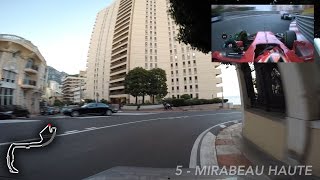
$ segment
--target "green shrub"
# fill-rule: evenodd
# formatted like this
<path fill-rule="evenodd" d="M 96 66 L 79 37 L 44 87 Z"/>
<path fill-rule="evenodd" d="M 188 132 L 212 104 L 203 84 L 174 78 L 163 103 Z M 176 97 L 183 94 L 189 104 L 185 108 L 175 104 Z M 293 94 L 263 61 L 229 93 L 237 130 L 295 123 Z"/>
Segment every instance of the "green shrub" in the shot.
<path fill-rule="evenodd" d="M 188 94 L 184 94 L 179 97 L 182 99 L 188 100 L 186 99 L 191 99 L 191 96 Z"/>
<path fill-rule="evenodd" d="M 186 106 L 186 103 L 184 99 L 173 99 L 171 103 L 168 102 L 168 103 L 173 105 L 174 107 L 185 106 Z"/>

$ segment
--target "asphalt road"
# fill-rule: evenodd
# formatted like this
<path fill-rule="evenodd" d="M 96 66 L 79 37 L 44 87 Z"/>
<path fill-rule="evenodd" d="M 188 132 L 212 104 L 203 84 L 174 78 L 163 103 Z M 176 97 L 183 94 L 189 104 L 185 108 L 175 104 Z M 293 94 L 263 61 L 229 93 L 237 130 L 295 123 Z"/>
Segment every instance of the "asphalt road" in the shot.
<path fill-rule="evenodd" d="M 191 150 L 195 141 L 200 134 L 208 128 L 217 124 L 228 121 L 242 119 L 242 114 L 238 111 L 217 110 L 215 111 L 154 113 L 156 114 L 130 114 L 120 113 L 110 117 L 98 116 L 100 117 L 81 117 L 77 118 L 63 117 L 37 117 L 15 121 L 0 121 L 0 179 L 5 177 L 15 179 L 82 179 L 117 166 L 149 167 L 164 168 L 176 168 L 177 164 L 187 168 L 189 164 Z M 10 142 L 15 142 L 39 137 L 38 132 L 49 123 L 57 127 L 57 136 L 52 143 L 47 146 L 42 148 L 20 149 L 16 150 L 15 155 L 16 159 L 14 165 L 21 172 L 13 175 L 9 173 L 6 163 L 6 155 Z"/>
<path fill-rule="evenodd" d="M 222 39 L 222 34 L 226 33 L 229 36 L 239 32 L 245 29 L 249 34 L 253 34 L 259 31 L 270 31 L 274 33 L 282 33 L 289 30 L 289 26 L 291 22 L 290 20 L 283 20 L 280 18 L 280 14 L 266 14 L 262 15 L 258 15 L 238 16 L 240 17 L 233 16 L 225 17 L 222 21 L 211 23 L 211 45 L 212 51 L 221 50 L 225 40 Z"/>

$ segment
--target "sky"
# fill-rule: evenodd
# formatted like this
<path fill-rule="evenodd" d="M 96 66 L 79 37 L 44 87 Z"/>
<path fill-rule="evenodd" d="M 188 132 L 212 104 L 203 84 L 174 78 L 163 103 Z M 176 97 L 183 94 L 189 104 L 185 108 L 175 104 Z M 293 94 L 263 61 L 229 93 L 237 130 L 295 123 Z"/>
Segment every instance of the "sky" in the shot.
<path fill-rule="evenodd" d="M 6 0 L 1 0 L 0 23 L 0 34 L 12 34 L 20 36 L 30 41 L 36 46 L 47 61 L 47 65 L 51 66 L 60 71 L 63 71 L 69 74 L 77 74 L 81 70 L 85 70 L 88 50 L 91 36 L 96 16 L 98 12 L 112 3 L 112 0 L 26 0 L 16 0 L 12 1 Z M 224 96 L 239 96 L 238 83 L 236 74 L 233 66 L 227 69 L 222 66 L 222 73 Z"/>
<path fill-rule="evenodd" d="M 113 1 L 109 0 L 53 0 L 49 1 L 45 0 L 16 0 L 12 1 L 6 0 L 1 0 L 0 23 L 0 34 L 12 34 L 20 36 L 32 42 L 39 50 L 46 60 L 48 65 L 53 67 L 60 71 L 64 71 L 70 74 L 78 74 L 80 69 L 84 70 L 86 66 L 86 59 L 91 35 L 97 13 L 102 9 L 108 6 Z"/>

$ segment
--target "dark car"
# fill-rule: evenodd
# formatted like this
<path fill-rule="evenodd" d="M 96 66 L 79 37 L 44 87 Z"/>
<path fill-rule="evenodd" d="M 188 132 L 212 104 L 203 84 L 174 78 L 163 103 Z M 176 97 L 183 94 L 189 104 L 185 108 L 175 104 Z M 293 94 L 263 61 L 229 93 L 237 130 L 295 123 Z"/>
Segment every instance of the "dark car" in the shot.
<path fill-rule="evenodd" d="M 56 108 L 52 107 L 45 107 L 43 108 L 42 108 L 40 113 L 42 114 L 40 115 L 51 115 L 58 114 L 59 113 Z"/>
<path fill-rule="evenodd" d="M 75 117 L 86 114 L 89 115 L 104 115 L 111 116 L 113 112 L 112 108 L 108 105 L 103 103 L 88 103 L 88 104 L 81 106 L 81 107 L 69 109 L 64 111 L 64 115 L 68 115 L 74 117 Z"/>
<path fill-rule="evenodd" d="M 0 109 L 0 119 L 11 119 L 17 117 L 24 117 L 29 118 L 30 116 L 30 112 L 25 108 L 21 106 L 17 105 L 11 105 L 9 106 L 1 106 Z"/>
<path fill-rule="evenodd" d="M 287 13 L 283 13 L 281 16 L 281 19 L 288 20 L 292 20 L 294 18 L 291 14 Z"/>

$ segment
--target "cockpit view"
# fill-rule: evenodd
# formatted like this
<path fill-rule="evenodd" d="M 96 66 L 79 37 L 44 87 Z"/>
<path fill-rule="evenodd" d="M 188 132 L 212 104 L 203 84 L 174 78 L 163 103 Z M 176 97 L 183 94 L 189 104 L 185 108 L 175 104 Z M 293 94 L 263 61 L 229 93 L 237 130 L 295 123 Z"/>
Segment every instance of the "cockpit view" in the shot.
<path fill-rule="evenodd" d="M 211 5 L 212 14 L 211 23 L 211 38 L 212 62 L 236 62 L 240 63 L 245 62 L 272 63 L 283 62 L 314 62 L 314 20 L 313 5 L 244 5 L 240 6 L 236 5 Z"/>

